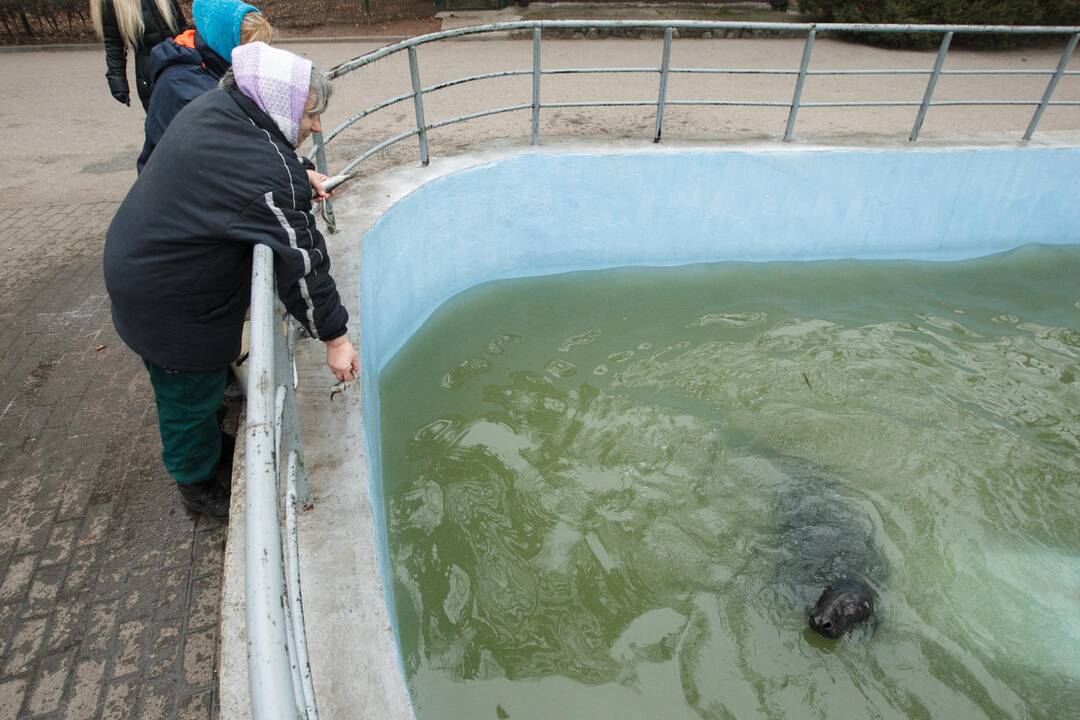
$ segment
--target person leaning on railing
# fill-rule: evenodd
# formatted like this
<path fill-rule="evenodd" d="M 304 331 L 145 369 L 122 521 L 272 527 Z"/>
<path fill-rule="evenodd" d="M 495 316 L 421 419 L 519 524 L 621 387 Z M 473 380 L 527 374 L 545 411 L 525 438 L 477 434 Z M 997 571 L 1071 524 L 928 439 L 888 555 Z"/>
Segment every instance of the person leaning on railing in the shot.
<path fill-rule="evenodd" d="M 153 88 L 144 125 L 145 133 L 144 145 L 136 164 L 137 170 L 141 171 L 169 124 L 179 111 L 198 96 L 216 87 L 221 78 L 230 66 L 233 49 L 239 45 L 260 41 L 270 44 L 274 33 L 271 25 L 255 6 L 236 0 L 195 0 L 191 8 L 195 27 L 160 43 L 151 50 L 149 66 Z"/>
<path fill-rule="evenodd" d="M 154 46 L 182 30 L 187 22 L 182 10 L 176 0 L 90 0 L 91 17 L 96 33 L 104 41 L 107 69 L 106 78 L 110 92 L 117 101 L 130 106 L 130 94 L 126 68 L 128 47 L 132 50 L 137 93 L 143 107 L 147 109 L 152 89 L 149 67 L 149 53 Z"/>
<path fill-rule="evenodd" d="M 250 299 L 253 247 L 259 243 L 273 250 L 278 293 L 290 313 L 313 336 L 326 344 L 328 366 L 338 380 L 352 380 L 359 372 L 359 357 L 346 336 L 348 315 L 337 292 L 324 239 L 314 224 L 313 197 L 327 197 L 311 187 L 305 166 L 295 152 L 310 133 L 320 131 L 319 117 L 333 90 L 325 74 L 297 55 L 258 42 L 236 48 L 220 87 L 195 99 L 174 119 L 112 220 L 105 241 L 104 272 L 117 334 L 143 359 L 155 394 L 165 467 L 176 482 L 185 508 L 220 518 L 227 517 L 229 486 L 218 419 L 229 365 L 240 353 L 242 328 Z"/>

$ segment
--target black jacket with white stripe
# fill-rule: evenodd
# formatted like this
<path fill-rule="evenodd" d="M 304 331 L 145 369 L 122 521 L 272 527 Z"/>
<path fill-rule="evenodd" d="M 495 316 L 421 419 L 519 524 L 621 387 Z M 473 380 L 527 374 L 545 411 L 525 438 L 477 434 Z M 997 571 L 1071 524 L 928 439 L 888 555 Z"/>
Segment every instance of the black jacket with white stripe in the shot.
<path fill-rule="evenodd" d="M 241 92 L 213 89 L 192 102 L 176 116 L 115 215 L 106 236 L 103 269 L 115 326 L 124 342 L 146 360 L 171 370 L 205 370 L 223 367 L 238 357 L 245 312 L 249 304 L 253 246 L 267 244 L 274 253 L 278 293 L 290 313 L 315 337 L 326 342 L 345 334 L 348 315 L 339 299 L 323 237 L 316 228 L 312 208 L 312 193 L 304 165 L 271 119 Z"/>

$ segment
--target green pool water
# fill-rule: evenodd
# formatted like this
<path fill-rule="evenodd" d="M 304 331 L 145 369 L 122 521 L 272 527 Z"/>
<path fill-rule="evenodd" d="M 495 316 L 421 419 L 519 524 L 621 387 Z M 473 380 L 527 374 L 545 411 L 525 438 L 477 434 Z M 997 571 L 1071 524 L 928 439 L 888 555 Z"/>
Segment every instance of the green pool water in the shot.
<path fill-rule="evenodd" d="M 1001 255 L 956 263 L 826 261 L 622 269 L 488 283 L 469 290 L 443 305 L 386 367 L 380 378 L 383 477 L 400 651 L 419 720 L 462 718 L 1066 718 L 1080 709 L 1080 265 L 1080 247 L 1029 246 Z M 845 544 L 871 543 L 886 562 L 877 574 L 878 622 L 834 643 L 806 630 L 807 591 L 790 577 L 790 527 L 817 523 L 808 497 L 833 497 L 864 534 L 834 528 L 815 553 L 843 553 Z"/>

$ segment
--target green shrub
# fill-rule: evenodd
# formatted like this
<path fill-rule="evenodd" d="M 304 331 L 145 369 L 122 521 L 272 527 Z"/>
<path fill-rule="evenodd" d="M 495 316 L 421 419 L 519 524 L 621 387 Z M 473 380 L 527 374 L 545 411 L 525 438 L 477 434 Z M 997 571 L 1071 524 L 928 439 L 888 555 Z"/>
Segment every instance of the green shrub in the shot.
<path fill-rule="evenodd" d="M 1032 25 L 1080 25 L 1080 0 L 799 0 L 799 10 L 826 22 L 921 24 Z M 876 33 L 862 35 L 859 39 L 877 44 L 908 47 L 936 46 L 941 38 L 925 35 Z M 973 47 L 1000 47 L 1013 45 L 1025 41 L 1030 42 L 1034 36 L 1020 37 L 1015 36 L 957 35 L 953 43 Z"/>

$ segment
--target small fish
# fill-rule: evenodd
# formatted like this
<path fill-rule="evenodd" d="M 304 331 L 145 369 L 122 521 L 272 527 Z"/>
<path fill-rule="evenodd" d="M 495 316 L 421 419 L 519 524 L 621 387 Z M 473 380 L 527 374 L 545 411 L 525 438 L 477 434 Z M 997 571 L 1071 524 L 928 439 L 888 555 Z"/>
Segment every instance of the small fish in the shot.
<path fill-rule="evenodd" d="M 357 382 L 357 378 L 350 380 L 340 380 L 332 386 L 330 397 L 331 403 L 337 394 L 343 393 Z"/>

